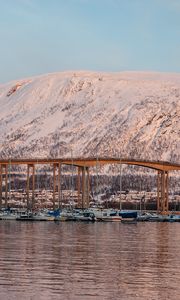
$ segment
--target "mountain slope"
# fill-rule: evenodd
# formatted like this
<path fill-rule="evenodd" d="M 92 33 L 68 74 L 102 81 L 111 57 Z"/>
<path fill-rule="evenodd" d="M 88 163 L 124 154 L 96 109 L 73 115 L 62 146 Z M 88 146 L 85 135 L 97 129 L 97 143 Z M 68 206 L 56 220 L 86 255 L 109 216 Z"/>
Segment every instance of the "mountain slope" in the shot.
<path fill-rule="evenodd" d="M 164 160 L 180 162 L 180 74 L 170 74 L 134 72 L 110 73 L 76 72 L 65 72 L 45 75 L 6 84 L 0 86 L 0 156 L 5 158 L 9 156 L 18 157 L 70 156 L 71 148 L 74 156 L 106 156 L 118 156 L 145 159 Z"/>

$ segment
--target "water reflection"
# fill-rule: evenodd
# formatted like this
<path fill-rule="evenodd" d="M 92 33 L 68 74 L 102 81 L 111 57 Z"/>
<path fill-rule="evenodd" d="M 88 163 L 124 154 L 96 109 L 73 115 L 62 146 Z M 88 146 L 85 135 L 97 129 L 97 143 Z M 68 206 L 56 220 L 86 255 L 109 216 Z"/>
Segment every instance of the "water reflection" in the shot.
<path fill-rule="evenodd" d="M 76 223 L 28 223 L 1 221 L 0 226 L 0 234 L 1 238 L 0 249 L 0 299 L 81 299 L 85 300 L 94 299 L 156 299 L 160 300 L 169 299 L 177 300 L 180 293 L 179 283 L 180 275 L 179 263 L 180 259 L 180 244 L 179 223 L 166 223 L 126 224 L 96 223 L 92 224 Z"/>

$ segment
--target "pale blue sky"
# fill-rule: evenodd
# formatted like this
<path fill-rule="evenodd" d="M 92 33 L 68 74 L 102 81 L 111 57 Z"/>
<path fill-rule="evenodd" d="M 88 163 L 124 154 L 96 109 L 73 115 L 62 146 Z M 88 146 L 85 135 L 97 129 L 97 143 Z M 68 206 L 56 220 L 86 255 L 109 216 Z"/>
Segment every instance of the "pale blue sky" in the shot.
<path fill-rule="evenodd" d="M 0 0 L 0 81 L 1 83 L 11 80 L 45 73 L 69 70 L 121 71 L 126 70 L 158 71 L 167 72 L 180 72 L 180 0 Z"/>

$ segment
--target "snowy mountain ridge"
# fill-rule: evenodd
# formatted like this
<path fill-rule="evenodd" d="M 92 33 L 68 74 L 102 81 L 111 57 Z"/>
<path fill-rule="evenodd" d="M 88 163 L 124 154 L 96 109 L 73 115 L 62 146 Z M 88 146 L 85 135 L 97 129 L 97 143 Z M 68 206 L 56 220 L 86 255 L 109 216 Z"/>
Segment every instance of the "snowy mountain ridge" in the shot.
<path fill-rule="evenodd" d="M 180 157 L 180 74 L 172 74 L 144 72 L 96 73 L 94 72 L 63 72 L 43 75 L 27 79 L 14 81 L 0 86 L 0 158 L 15 157 L 61 157 L 70 156 L 72 151 L 74 156 L 118 156 L 136 159 L 165 160 L 179 163 Z"/>

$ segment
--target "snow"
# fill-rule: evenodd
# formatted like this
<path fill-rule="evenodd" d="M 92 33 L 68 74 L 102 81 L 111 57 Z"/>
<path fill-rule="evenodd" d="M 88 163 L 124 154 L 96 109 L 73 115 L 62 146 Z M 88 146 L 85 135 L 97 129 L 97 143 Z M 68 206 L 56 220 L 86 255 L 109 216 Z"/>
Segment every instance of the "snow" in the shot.
<path fill-rule="evenodd" d="M 100 73 L 79 71 L 66 72 L 47 74 L 35 77 L 11 82 L 0 86 L 0 149 L 1 157 L 14 156 L 18 157 L 69 156 L 72 148 L 74 156 L 91 156 L 95 155 L 108 156 L 120 156 L 132 158 L 164 160 L 179 162 L 180 156 L 180 74 L 143 72 Z"/>

